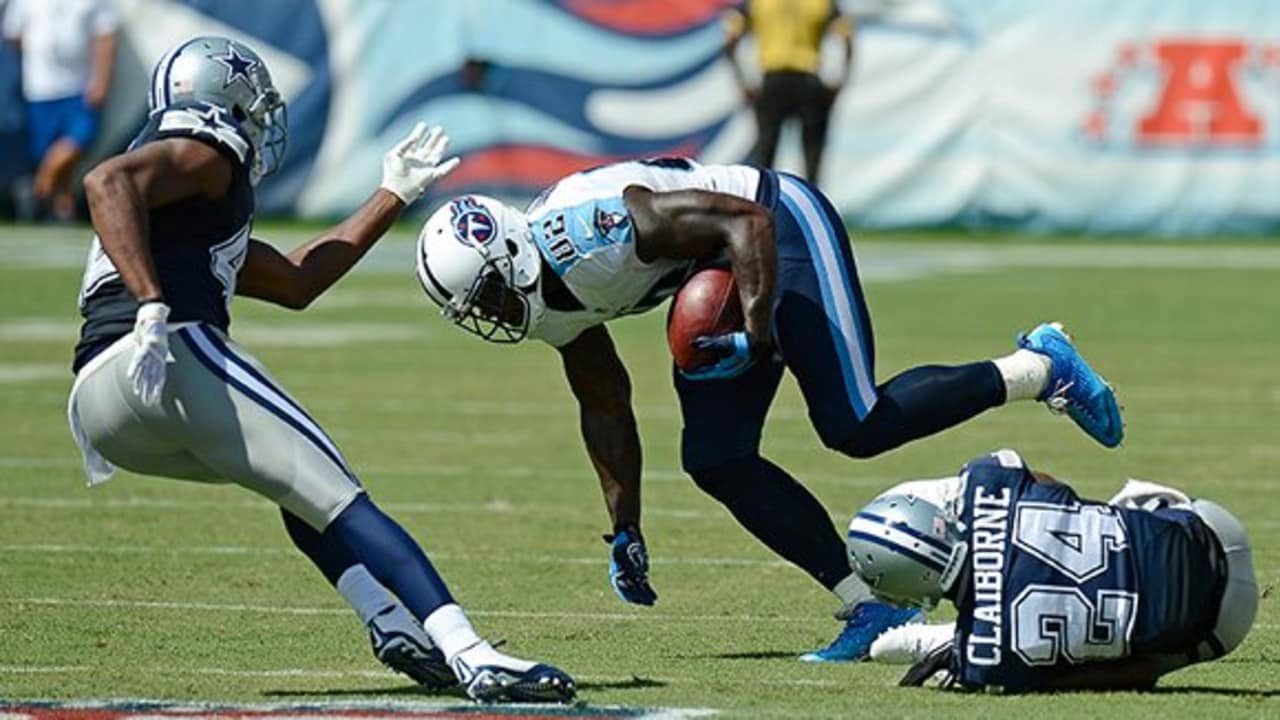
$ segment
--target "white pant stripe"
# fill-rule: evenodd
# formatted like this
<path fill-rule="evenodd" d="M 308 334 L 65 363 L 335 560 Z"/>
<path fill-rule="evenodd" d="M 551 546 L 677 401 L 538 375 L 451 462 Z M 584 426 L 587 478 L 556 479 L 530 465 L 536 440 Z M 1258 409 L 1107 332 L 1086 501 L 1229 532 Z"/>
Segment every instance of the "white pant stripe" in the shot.
<path fill-rule="evenodd" d="M 823 274 L 833 293 L 834 307 L 827 308 L 828 313 L 833 313 L 852 367 L 855 386 L 854 391 L 863 404 L 866 413 L 870 412 L 878 398 L 874 382 L 867 365 L 861 330 L 855 317 L 852 300 L 855 296 L 842 271 L 842 259 L 839 247 L 836 243 L 842 240 L 832 237 L 825 217 L 798 183 L 784 176 L 781 180 L 783 191 L 799 210 L 802 216 L 799 220 L 805 223 L 815 239 L 813 250 L 818 254 L 814 258 L 819 273 Z"/>
<path fill-rule="evenodd" d="M 261 397 L 273 410 L 290 418 L 307 431 L 313 441 L 322 445 L 330 457 L 339 460 L 340 469 L 348 476 L 354 478 L 353 474 L 340 451 L 319 425 L 294 405 L 281 390 L 245 370 L 240 364 L 244 360 L 230 358 L 214 344 L 206 335 L 208 331 L 198 325 L 190 326 L 188 335 L 207 358 L 216 363 L 223 372 Z"/>

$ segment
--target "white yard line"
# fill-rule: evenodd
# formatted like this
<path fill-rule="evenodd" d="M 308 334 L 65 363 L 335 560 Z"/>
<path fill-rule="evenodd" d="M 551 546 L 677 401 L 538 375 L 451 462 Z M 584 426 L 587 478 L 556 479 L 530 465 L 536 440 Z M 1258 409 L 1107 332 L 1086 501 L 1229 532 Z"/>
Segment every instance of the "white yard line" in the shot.
<path fill-rule="evenodd" d="M 5 704 L 21 709 L 54 710 L 125 711 L 132 717 L 149 718 L 209 717 L 200 713 L 215 713 L 217 717 L 227 717 L 229 713 L 286 713 L 288 717 L 335 717 L 332 713 L 356 712 L 360 714 L 350 720 L 366 717 L 366 713 L 393 712 L 397 718 L 411 717 L 399 713 L 427 713 L 430 718 L 442 712 L 448 717 L 468 716 L 477 713 L 482 715 L 527 714 L 551 718 L 602 715 L 611 716 L 616 711 L 627 711 L 624 716 L 638 720 L 681 720 L 718 714 L 716 710 L 704 708 L 655 707 L 610 705 L 558 706 L 527 704 L 506 704 L 489 708 L 468 703 L 460 698 L 443 697 L 433 700 L 413 700 L 398 698 L 320 699 L 289 702 L 229 702 L 117 697 L 109 699 L 74 699 L 64 700 L 22 699 L 4 700 Z M 322 670 L 295 668 L 261 670 L 209 667 L 166 667 L 139 669 L 140 673 L 253 677 L 357 678 L 394 679 L 398 677 L 388 671 Z M 103 666 L 50 666 L 36 669 L 51 672 L 115 671 Z M 581 682 L 614 682 L 627 679 L 615 676 L 577 676 Z M 655 679 L 655 683 L 690 682 L 695 679 Z M 17 713 L 14 718 L 27 718 L 23 713 Z M 5 672 L 7 666 L 0 666 L 0 675 Z M 6 714 L 0 712 L 0 719 L 8 718 Z"/>
<path fill-rule="evenodd" d="M 212 667 L 180 667 L 168 665 L 162 668 L 138 669 L 137 673 L 179 674 L 266 678 L 293 677 L 330 679 L 337 678 L 358 678 L 393 679 L 401 677 L 390 670 L 333 670 L 298 668 L 284 668 L 259 670 Z M 98 670 L 115 671 L 111 668 L 94 666 L 20 666 L 0 665 L 0 674 L 49 674 L 94 672 Z M 762 681 L 766 684 L 805 687 L 833 687 L 848 686 L 845 682 L 802 679 L 772 679 Z M 644 680 L 665 684 L 704 684 L 704 679 L 693 677 L 656 677 L 644 676 Z M 587 683 L 602 683 L 623 680 L 623 676 L 587 675 L 574 675 L 577 681 Z M 264 709 L 288 709 L 288 705 L 259 705 L 249 706 Z M 401 704 L 392 700 L 377 709 L 396 709 Z M 433 707 L 430 703 L 410 702 L 406 706 Z M 343 708 L 346 703 L 338 702 L 333 709 Z M 174 705 L 187 705 L 186 701 L 173 701 Z M 349 709 L 362 709 L 363 705 L 351 705 Z M 209 708 L 223 705 L 210 703 Z M 308 702 L 308 707 L 321 704 Z M 602 709 L 609 706 L 595 706 Z M 450 704 L 458 705 L 456 700 Z"/>
<path fill-rule="evenodd" d="M 414 465 L 372 465 L 356 469 L 358 475 L 369 478 L 386 477 L 413 477 L 427 479 L 434 477 L 492 477 L 508 479 L 549 480 L 595 480 L 591 469 L 542 468 L 517 466 L 489 467 L 436 464 L 425 458 L 422 463 Z M 825 484 L 856 487 L 889 488 L 907 478 L 867 474 L 857 461 L 850 460 L 848 473 L 799 473 L 797 479 L 804 484 Z M 82 464 L 73 454 L 74 446 L 65 457 L 50 457 L 0 456 L 0 468 L 31 469 L 63 469 L 80 470 Z M 644 480 L 648 482 L 692 484 L 692 480 L 686 472 L 678 468 L 655 466 L 644 469 Z M 817 444 L 816 439 L 813 443 L 799 443 L 803 448 L 826 454 Z M 774 440 L 765 444 L 771 448 L 784 447 Z M 449 447 L 458 447 L 455 440 L 449 439 L 443 443 Z M 423 445 L 433 444 L 428 435 Z"/>
<path fill-rule="evenodd" d="M 38 382 L 55 381 L 69 383 L 71 376 L 68 365 L 61 363 L 0 363 L 0 384 L 29 384 Z"/>
<path fill-rule="evenodd" d="M 293 548 L 226 545 L 187 546 L 179 545 L 133 545 L 105 544 L 101 545 L 36 543 L 30 544 L 10 543 L 0 545 L 0 552 L 34 554 L 152 555 L 193 555 L 292 556 L 297 553 Z M 531 563 L 596 566 L 604 561 L 598 557 L 536 555 L 430 552 L 431 557 L 442 560 L 516 564 Z M 663 564 L 714 567 L 786 567 L 790 564 L 783 560 L 727 557 L 670 556 L 664 554 L 661 559 Z"/>
<path fill-rule="evenodd" d="M 989 243 L 900 241 L 895 239 L 867 240 L 855 232 L 852 237 L 861 277 L 864 282 L 905 280 L 946 273 L 977 272 L 1012 267 L 1151 269 L 1167 268 L 1253 270 L 1280 270 L 1280 249 L 1264 245 L 1228 245 L 1206 242 L 1172 245 L 1165 243 L 1065 243 L 1057 242 Z M 83 266 L 91 234 L 88 228 L 44 229 L 30 227 L 0 228 L 0 265 L 76 269 Z M 414 234 L 396 228 L 354 269 L 358 274 L 391 274 L 407 277 L 406 268 L 412 267 Z M 285 244 L 309 238 L 307 233 L 279 232 L 276 239 Z M 389 298 L 373 297 L 370 301 L 384 304 Z"/>
<path fill-rule="evenodd" d="M 70 665 L 62 666 L 30 666 L 0 665 L 0 674 L 48 674 L 71 673 L 83 672 L 92 669 L 88 666 L 74 666 Z"/>
<path fill-rule="evenodd" d="M 2 604 L 60 607 L 110 607 L 161 610 L 244 613 L 302 616 L 351 615 L 353 611 L 343 608 L 330 608 L 223 603 L 137 600 L 81 599 L 48 597 L 0 598 Z M 479 617 L 534 619 L 582 620 L 612 622 L 621 621 L 710 622 L 753 623 L 757 622 L 794 624 L 814 621 L 818 617 L 775 616 L 748 614 L 718 615 L 686 615 L 641 611 L 626 613 L 543 612 L 504 610 L 477 610 L 468 608 L 466 614 Z"/>
<path fill-rule="evenodd" d="M 275 505 L 265 501 L 248 498 L 242 501 L 228 500 L 183 501 L 153 498 L 91 498 L 0 496 L 0 506 L 34 510 L 75 511 L 144 511 L 163 510 L 205 512 L 215 508 L 276 511 Z M 395 514 L 450 514 L 467 513 L 554 517 L 581 517 L 584 513 L 567 506 L 539 505 L 495 500 L 478 503 L 378 502 L 381 508 Z M 665 517 L 682 520 L 721 520 L 728 517 L 726 512 L 714 509 L 704 511 L 700 510 L 646 506 L 646 513 L 654 517 Z"/>

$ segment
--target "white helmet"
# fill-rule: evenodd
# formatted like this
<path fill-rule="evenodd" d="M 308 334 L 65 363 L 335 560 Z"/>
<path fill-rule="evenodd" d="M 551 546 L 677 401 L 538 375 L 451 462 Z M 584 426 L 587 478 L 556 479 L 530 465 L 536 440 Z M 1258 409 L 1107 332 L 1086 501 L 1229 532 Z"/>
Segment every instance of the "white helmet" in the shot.
<path fill-rule="evenodd" d="M 464 329 L 492 342 L 519 343 L 541 321 L 545 308 L 540 289 L 541 254 L 533 242 L 527 218 L 518 210 L 487 196 L 468 195 L 453 199 L 430 216 L 419 235 L 417 243 L 416 272 L 424 291 L 439 306 L 446 317 Z"/>
<path fill-rule="evenodd" d="M 893 605 L 932 608 L 956 580 L 966 555 L 967 547 L 956 524 L 943 509 L 914 495 L 890 492 L 880 496 L 857 513 L 850 523 L 847 538 L 847 551 L 852 568 L 868 585 L 876 597 Z"/>

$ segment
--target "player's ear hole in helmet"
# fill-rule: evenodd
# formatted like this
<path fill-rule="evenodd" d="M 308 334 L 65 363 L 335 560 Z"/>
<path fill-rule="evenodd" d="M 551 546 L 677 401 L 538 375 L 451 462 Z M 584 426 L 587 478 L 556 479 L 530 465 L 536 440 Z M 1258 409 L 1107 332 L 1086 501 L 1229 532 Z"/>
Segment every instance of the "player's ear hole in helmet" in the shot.
<path fill-rule="evenodd" d="M 933 608 L 956 578 L 967 547 L 954 521 L 939 506 L 909 494 L 889 493 L 878 498 L 858 512 L 850 522 L 847 538 L 847 551 L 851 566 L 868 585 L 877 598 L 894 605 Z"/>
<path fill-rule="evenodd" d="M 540 285 L 542 260 L 523 213 L 492 198 L 476 195 L 456 197 L 430 216 L 419 234 L 415 263 L 418 279 L 428 297 L 440 307 L 444 316 L 463 329 L 491 342 L 514 343 L 521 341 L 538 325 L 545 311 Z"/>

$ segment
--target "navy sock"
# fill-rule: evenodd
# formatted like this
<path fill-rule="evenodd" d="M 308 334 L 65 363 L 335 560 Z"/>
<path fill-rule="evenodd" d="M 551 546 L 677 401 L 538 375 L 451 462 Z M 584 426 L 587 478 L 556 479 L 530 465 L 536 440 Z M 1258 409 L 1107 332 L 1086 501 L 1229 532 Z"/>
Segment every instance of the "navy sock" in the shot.
<path fill-rule="evenodd" d="M 332 521 L 323 534 L 326 539 L 332 538 L 345 546 L 357 562 L 364 565 L 372 576 L 395 595 L 416 618 L 423 621 L 440 606 L 455 602 L 445 583 L 418 544 L 393 520 L 376 507 L 366 494 L 362 493 Z"/>
<path fill-rule="evenodd" d="M 330 584 L 336 586 L 338 580 L 346 570 L 359 563 L 342 542 L 333 537 L 319 532 L 292 513 L 282 509 L 281 511 L 286 529 L 295 546 L 308 557 L 322 573 Z"/>
<path fill-rule="evenodd" d="M 930 435 L 960 423 L 990 408 L 1003 404 L 1005 400 L 1004 381 L 994 363 L 988 361 L 958 366 L 921 366 L 901 373 L 879 387 L 877 403 L 869 414 L 835 448 L 854 457 L 871 457 L 915 439 Z"/>
<path fill-rule="evenodd" d="M 851 573 L 843 538 L 836 530 L 827 511 L 811 493 L 781 468 L 759 456 L 732 460 L 714 468 L 689 471 L 698 486 L 724 504 L 743 527 L 777 554 L 804 570 L 829 590 Z"/>

